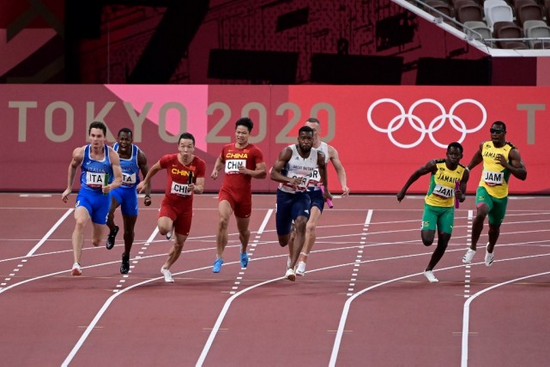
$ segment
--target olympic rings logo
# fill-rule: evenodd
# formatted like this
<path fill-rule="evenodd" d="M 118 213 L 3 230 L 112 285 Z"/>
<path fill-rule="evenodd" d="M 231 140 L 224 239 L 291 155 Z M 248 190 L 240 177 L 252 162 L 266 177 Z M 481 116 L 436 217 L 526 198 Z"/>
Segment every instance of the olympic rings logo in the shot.
<path fill-rule="evenodd" d="M 472 133 L 481 129 L 485 124 L 487 120 L 487 112 L 481 103 L 472 99 L 463 99 L 456 102 L 447 114 L 443 105 L 439 102 L 433 99 L 427 98 L 419 100 L 412 105 L 407 112 L 399 102 L 393 99 L 387 98 L 376 100 L 369 108 L 367 114 L 367 120 L 371 127 L 377 131 L 383 133 L 387 133 L 390 140 L 395 146 L 405 149 L 413 148 L 419 145 L 424 139 L 427 134 L 434 145 L 443 148 L 447 148 L 448 143 L 442 144 L 433 135 L 442 128 L 448 120 L 453 128 L 462 135 L 457 141 L 462 143 L 468 133 Z M 391 103 L 399 109 L 400 114 L 392 118 L 387 128 L 382 128 L 375 124 L 372 114 L 375 108 L 383 103 Z M 464 104 L 472 104 L 478 107 L 482 114 L 482 118 L 479 124 L 475 128 L 468 129 L 462 118 L 459 117 L 454 114 L 456 108 Z M 406 120 L 413 129 L 420 133 L 420 137 L 415 142 L 408 144 L 404 144 L 399 142 L 394 138 L 393 134 L 402 127 Z M 423 120 L 418 116 L 413 113 L 420 104 L 429 103 L 434 105 L 439 108 L 440 114 L 431 120 L 427 128 Z"/>

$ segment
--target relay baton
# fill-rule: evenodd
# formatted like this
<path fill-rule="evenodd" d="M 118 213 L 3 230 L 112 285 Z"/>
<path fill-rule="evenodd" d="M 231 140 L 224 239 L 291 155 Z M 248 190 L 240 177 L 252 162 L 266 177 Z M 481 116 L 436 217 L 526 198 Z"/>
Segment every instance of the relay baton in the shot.
<path fill-rule="evenodd" d="M 107 173 L 105 173 L 104 182 L 104 186 L 108 186 L 109 176 L 109 174 Z M 109 194 L 104 192 L 103 195 L 106 196 Z"/>
<path fill-rule="evenodd" d="M 189 171 L 188 180 L 188 185 L 191 185 L 193 182 L 193 172 L 191 171 Z"/>
<path fill-rule="evenodd" d="M 333 208 L 333 204 L 331 199 L 329 198 L 327 198 L 326 201 L 329 207 L 329 208 Z M 324 194 L 324 187 L 322 184 L 320 187 L 323 194 Z"/>
<path fill-rule="evenodd" d="M 459 208 L 459 201 L 457 197 L 456 196 L 456 191 L 459 190 L 460 186 L 460 181 L 456 180 L 458 181 L 455 181 L 455 208 Z"/>

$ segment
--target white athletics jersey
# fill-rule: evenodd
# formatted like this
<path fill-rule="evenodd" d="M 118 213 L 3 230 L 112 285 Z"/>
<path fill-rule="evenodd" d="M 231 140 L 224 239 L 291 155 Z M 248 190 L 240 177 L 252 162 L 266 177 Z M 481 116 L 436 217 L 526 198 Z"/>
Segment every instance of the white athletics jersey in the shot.
<path fill-rule="evenodd" d="M 290 159 L 287 163 L 282 173 L 287 177 L 294 178 L 301 177 L 302 179 L 301 183 L 296 187 L 286 183 L 279 183 L 279 189 L 285 192 L 290 193 L 301 192 L 306 191 L 310 180 L 320 181 L 317 163 L 318 160 L 317 149 L 311 148 L 308 158 L 302 158 L 298 152 L 295 144 L 288 147 L 292 150 L 292 155 Z"/>
<path fill-rule="evenodd" d="M 328 144 L 324 142 L 321 142 L 321 144 L 319 148 L 316 148 L 316 149 L 321 151 L 324 154 L 325 158 L 325 163 L 328 163 L 329 159 Z"/>
<path fill-rule="evenodd" d="M 321 177 L 317 166 L 316 171 L 312 176 L 313 177 L 309 182 L 310 191 L 311 190 L 320 190 L 320 185 L 322 184 Z M 329 159 L 328 144 L 324 142 L 321 142 L 320 148 L 316 148 L 317 150 L 322 152 L 323 153 L 325 157 L 325 162 L 327 166 L 328 164 Z"/>

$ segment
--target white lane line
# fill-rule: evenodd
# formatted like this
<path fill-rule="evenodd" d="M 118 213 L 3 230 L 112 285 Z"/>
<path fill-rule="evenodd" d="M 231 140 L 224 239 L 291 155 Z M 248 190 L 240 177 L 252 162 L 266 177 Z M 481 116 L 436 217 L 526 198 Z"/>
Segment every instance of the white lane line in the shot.
<path fill-rule="evenodd" d="M 531 278 L 537 277 L 550 274 L 550 272 L 544 272 L 542 273 L 534 274 L 510 280 L 492 286 L 480 291 L 473 295 L 464 303 L 463 310 L 462 342 L 461 363 L 461 367 L 468 367 L 468 359 L 469 351 L 468 349 L 469 333 L 470 305 L 473 300 L 479 296 L 485 293 L 498 287 L 510 284 L 516 282 Z"/>
<path fill-rule="evenodd" d="M 155 278 L 149 279 L 133 285 L 114 294 L 107 300 L 71 352 L 71 354 L 66 358 L 64 366 L 68 365 L 74 357 L 90 333 L 114 299 L 125 292 L 137 287 L 162 279 L 162 276 Z M 235 298 L 244 293 L 259 286 L 274 282 L 284 278 L 280 277 L 257 284 L 241 291 L 233 296 L 227 301 L 223 311 L 218 318 L 215 328 L 213 328 L 210 336 L 201 356 L 197 365 L 201 365 L 205 358 L 217 333 L 230 304 Z M 27 279 L 0 290 L 0 294 L 10 289 L 33 281 L 55 276 L 68 272 L 70 270 L 62 270 L 62 271 L 51 273 L 36 277 Z M 383 285 L 409 277 L 417 276 L 423 273 L 418 273 L 388 281 L 371 287 L 359 293 L 348 300 L 349 303 L 360 294 Z M 384 261 L 388 260 L 428 255 L 428 253 L 405 255 L 381 259 L 375 259 L 363 261 L 364 263 Z M 356 263 L 347 263 L 327 267 L 309 270 L 309 272 L 321 271 L 341 267 L 354 265 Z M 195 268 L 173 274 L 178 275 L 209 269 L 210 265 L 200 268 Z M 527 256 L 502 260 L 501 261 L 521 260 L 521 259 L 545 256 L 550 256 L 550 254 Z M 256 259 L 256 261 L 282 257 L 288 255 L 275 255 Z M 91 268 L 115 263 L 114 261 L 102 264 L 97 264 L 85 268 Z M 341 338 L 343 333 L 337 334 L 338 344 L 340 344 Z M 440 269 L 440 271 L 457 268 L 463 265 L 453 267 Z M 165 255 L 162 254 L 146 257 L 151 258 Z M 341 321 L 342 329 L 345 324 L 345 320 Z M 201 250 L 192 250 L 191 252 L 203 251 Z"/>
<path fill-rule="evenodd" d="M 473 222 L 474 214 L 474 210 L 468 210 L 467 221 L 467 239 L 466 237 L 467 248 L 465 251 L 470 248 L 471 244 L 471 237 Z M 465 264 L 465 284 L 463 297 L 466 298 L 470 297 L 470 281 L 472 266 L 472 264 Z"/>
<path fill-rule="evenodd" d="M 263 285 L 278 281 L 284 279 L 284 277 L 281 277 L 269 280 L 254 285 L 243 289 L 237 293 L 231 296 L 225 303 L 216 321 L 214 326 L 211 331 L 206 343 L 196 364 L 197 367 L 202 366 L 206 358 L 216 336 L 233 300 L 248 291 Z"/>
<path fill-rule="evenodd" d="M 40 247 L 50 236 L 59 226 L 74 210 L 74 208 L 70 208 L 66 212 L 54 225 L 45 235 L 31 250 L 25 257 L 29 257 L 33 255 Z"/>
<path fill-rule="evenodd" d="M 369 209 L 365 221 L 363 225 L 363 231 L 360 236 L 361 236 L 360 242 L 357 253 L 354 268 L 353 266 L 350 282 L 348 286 L 347 292 L 347 296 L 352 296 L 355 286 L 354 280 L 356 277 L 359 270 L 359 265 L 360 265 L 366 243 L 366 238 L 369 230 L 369 226 L 371 222 L 373 213 L 373 209 Z"/>
<path fill-rule="evenodd" d="M 51 235 L 61 224 L 74 210 L 73 208 L 67 210 L 63 216 L 56 222 L 42 238 L 22 259 L 20 264 L 12 271 L 16 272 L 19 271 L 19 268 L 22 268 L 25 263 L 26 263 L 28 258 L 34 255 L 34 254 L 41 246 L 44 243 L 48 240 Z M 0 292 L 7 286 L 8 282 L 12 278 L 5 278 L 4 281 L 0 285 Z"/>
<path fill-rule="evenodd" d="M 67 269 L 42 275 L 27 279 L 11 285 L 4 288 L 0 288 L 0 294 L 16 287 L 35 281 L 50 277 L 52 277 L 66 273 L 70 273 L 71 268 Z M 111 261 L 82 267 L 84 270 L 98 267 L 107 266 L 119 263 L 118 259 L 117 261 Z M 39 257 L 43 256 L 56 255 L 60 253 L 72 252 L 72 248 L 71 250 L 66 250 L 34 255 L 34 257 Z M 209 248 L 205 249 L 201 248 L 199 249 L 187 250 L 182 252 L 182 255 L 192 253 L 207 251 L 212 251 L 213 248 Z M 162 253 L 142 257 L 143 260 L 166 256 L 166 254 Z M 255 260 L 267 260 L 286 256 L 288 255 L 271 255 L 273 256 L 262 257 Z M 204 267 L 198 268 L 195 270 L 202 270 L 208 268 L 208 266 Z M 96 250 L 99 248 L 89 248 L 89 250 Z M 231 261 L 228 265 L 236 263 Z M 18 258 L 12 258 L 11 260 L 20 259 Z M 13 273 L 9 276 L 16 276 Z M 6 278 L 6 280 L 11 280 L 11 278 Z M 173 273 L 175 275 L 181 273 Z"/>
<path fill-rule="evenodd" d="M 149 244 L 153 241 L 157 234 L 159 233 L 158 226 L 155 226 L 155 228 L 151 235 L 149 237 L 144 244 L 142 249 L 147 249 Z M 130 274 L 123 274 L 122 278 L 119 282 L 119 284 L 115 287 L 118 289 L 113 289 L 113 292 L 120 292 L 120 289 L 126 281 Z M 136 256 L 132 262 L 134 265 L 130 266 L 131 269 L 132 269 L 138 264 L 140 260 L 146 258 L 143 256 Z M 144 251 L 141 251 L 140 254 L 143 254 Z M 129 272 L 130 273 L 133 271 L 131 270 Z"/>
<path fill-rule="evenodd" d="M 86 329 L 65 360 L 61 366 L 68 366 L 87 338 L 91 332 L 115 298 L 127 291 L 141 285 L 163 278 L 163 276 L 155 278 L 150 279 L 133 285 L 124 289 L 119 289 L 113 290 L 114 294 L 110 296 L 107 300 L 103 305 L 90 324 Z M 148 241 L 152 241 L 158 233 L 158 227 L 155 226 L 155 229 L 149 237 Z"/>
<path fill-rule="evenodd" d="M 258 232 L 256 233 L 260 234 L 263 234 L 272 214 L 274 210 L 275 209 L 269 209 L 267 214 L 266 214 Z"/>
<path fill-rule="evenodd" d="M 382 286 L 409 278 L 410 278 L 424 274 L 419 272 L 387 280 L 364 289 L 358 292 L 348 299 L 345 304 L 342 313 L 336 335 L 330 359 L 329 366 L 334 367 L 336 363 L 347 319 L 351 304 L 356 298 L 367 292 Z M 394 259 L 415 257 L 428 254 L 414 254 L 410 255 L 404 255 L 381 259 L 376 259 L 364 261 L 365 263 L 382 261 Z M 507 261 L 522 260 L 534 258 L 550 256 L 550 252 L 546 254 L 543 254 L 517 257 L 500 260 L 501 261 Z M 462 264 L 439 269 L 439 272 L 456 269 L 465 266 Z M 474 263 L 478 265 L 484 264 L 484 262 Z M 317 271 L 325 269 L 315 269 L 310 272 Z"/>
<path fill-rule="evenodd" d="M 101 308 L 83 334 L 77 343 L 73 348 L 62 364 L 62 366 L 68 366 L 87 338 L 91 332 L 95 327 L 112 302 L 119 296 L 128 291 L 132 289 L 152 282 L 161 280 L 164 281 L 164 276 L 150 279 L 135 284 L 127 288 L 123 289 L 116 293 L 110 296 Z M 172 275 L 179 275 L 196 271 L 205 270 L 210 268 L 210 266 L 206 266 L 206 267 L 190 269 L 190 270 L 175 273 Z"/>
<path fill-rule="evenodd" d="M 101 308 L 92 321 L 88 326 L 63 363 L 62 366 L 68 366 L 72 360 L 84 343 L 101 318 L 115 298 L 127 291 L 132 289 L 163 278 L 162 276 L 137 283 L 131 286 L 120 290 L 116 290 L 113 295 L 110 296 Z M 270 282 L 279 280 L 284 278 L 277 278 L 270 281 L 264 282 L 248 288 L 229 298 L 232 299 L 248 290 L 267 283 Z M 175 275 L 173 276 L 208 269 L 211 267 L 207 266 L 205 267 L 192 269 L 172 274 Z M 158 232 L 158 228 L 154 228 L 156 229 L 150 237 L 148 241 L 152 241 Z M 262 228 L 266 228 L 263 224 Z"/>
<path fill-rule="evenodd" d="M 340 320 L 336 334 L 330 359 L 329 366 L 334 367 L 337 359 L 340 346 L 351 304 L 355 299 L 366 292 L 384 285 L 399 281 L 405 279 L 421 275 L 424 273 L 420 272 L 388 280 L 377 284 L 362 290 L 356 293 L 352 296 L 346 300 L 341 316 Z M 461 266 L 456 266 L 451 268 L 457 268 Z M 440 271 L 448 269 L 448 268 L 438 270 Z"/>
<path fill-rule="evenodd" d="M 253 254 L 265 229 L 274 210 L 273 209 L 269 209 L 266 214 L 254 239 L 248 246 L 247 251 L 249 254 L 249 261 Z M 237 289 L 240 284 L 240 280 L 242 280 L 242 276 L 244 276 L 246 269 L 241 267 L 241 270 L 237 279 L 233 285 L 229 294 L 235 294 Z M 239 257 L 240 255 L 240 249 L 239 247 Z"/>

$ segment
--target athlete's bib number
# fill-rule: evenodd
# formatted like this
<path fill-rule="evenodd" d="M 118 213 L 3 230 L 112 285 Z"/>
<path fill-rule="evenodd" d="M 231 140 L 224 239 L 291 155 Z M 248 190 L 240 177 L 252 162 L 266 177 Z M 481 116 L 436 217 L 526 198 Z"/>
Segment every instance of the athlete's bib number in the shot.
<path fill-rule="evenodd" d="M 242 166 L 246 167 L 246 160 L 244 159 L 229 159 L 231 160 L 226 160 L 225 165 L 225 173 L 228 174 L 235 174 L 239 173 L 239 167 Z"/>
<path fill-rule="evenodd" d="M 319 183 L 320 185 L 321 179 L 320 173 L 318 169 L 319 168 L 316 168 L 308 175 L 309 179 L 308 185 L 309 187 L 318 186 Z"/>
<path fill-rule="evenodd" d="M 106 174 L 104 173 L 90 172 L 86 172 L 86 185 L 93 188 L 99 188 L 107 184 L 105 181 L 106 179 Z"/>
<path fill-rule="evenodd" d="M 301 179 L 300 183 L 296 186 L 296 191 L 306 191 L 308 186 L 309 186 L 310 177 L 308 176 L 302 176 Z M 292 178 L 296 178 L 300 176 L 296 176 Z"/>
<path fill-rule="evenodd" d="M 492 186 L 498 185 L 502 185 L 503 181 L 503 172 L 495 172 L 483 170 L 483 179 L 487 185 Z"/>
<path fill-rule="evenodd" d="M 129 174 L 123 172 L 122 175 L 122 184 L 124 185 L 128 185 L 128 186 L 136 184 L 137 180 L 136 179 L 136 175 L 135 173 Z"/>
<path fill-rule="evenodd" d="M 449 198 L 454 197 L 455 194 L 454 189 L 437 183 L 432 193 L 437 196 L 445 198 Z"/>
<path fill-rule="evenodd" d="M 291 177 L 294 179 L 299 178 L 300 178 L 300 181 L 298 185 L 296 185 L 289 183 L 284 183 L 280 184 L 279 188 L 283 191 L 288 193 L 303 192 L 307 190 L 309 181 L 309 177 L 307 176 L 299 176 L 295 175 Z"/>
<path fill-rule="evenodd" d="M 171 193 L 176 195 L 183 196 L 190 196 L 192 193 L 189 188 L 189 184 L 182 184 L 174 182 L 172 182 L 171 191 Z"/>

